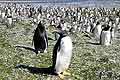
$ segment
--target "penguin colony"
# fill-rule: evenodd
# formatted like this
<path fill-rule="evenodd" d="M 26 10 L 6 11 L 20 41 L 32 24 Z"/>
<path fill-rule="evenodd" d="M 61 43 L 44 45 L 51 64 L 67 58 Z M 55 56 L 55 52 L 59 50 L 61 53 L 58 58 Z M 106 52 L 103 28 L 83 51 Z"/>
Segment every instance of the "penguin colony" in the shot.
<path fill-rule="evenodd" d="M 105 45 L 107 46 L 111 44 L 114 39 L 116 35 L 117 32 L 118 34 L 120 27 L 120 9 L 118 8 L 92 8 L 74 7 L 59 7 L 61 6 L 53 7 L 45 7 L 39 6 L 35 7 L 31 5 L 25 4 L 3 4 L 5 5 L 0 5 L 0 13 L 1 23 L 6 24 L 7 27 L 12 26 L 13 26 L 13 23 L 19 21 L 30 20 L 33 25 L 37 25 L 37 27 L 35 30 L 33 37 L 33 41 L 35 52 L 37 55 L 40 51 L 40 53 L 44 53 L 47 52 L 48 44 L 48 34 L 46 33 L 50 32 L 48 28 L 53 27 L 58 30 L 54 32 L 55 34 L 55 40 L 57 40 L 56 44 L 54 45 L 53 54 L 53 62 L 52 66 L 54 70 L 54 71 L 59 77 L 63 79 L 64 77 L 64 75 L 71 75 L 65 71 L 69 68 L 69 67 L 72 56 L 72 46 L 73 48 L 71 37 L 70 39 L 69 34 L 73 34 L 77 32 L 92 34 L 94 36 L 90 36 L 92 37 L 101 45 Z"/>

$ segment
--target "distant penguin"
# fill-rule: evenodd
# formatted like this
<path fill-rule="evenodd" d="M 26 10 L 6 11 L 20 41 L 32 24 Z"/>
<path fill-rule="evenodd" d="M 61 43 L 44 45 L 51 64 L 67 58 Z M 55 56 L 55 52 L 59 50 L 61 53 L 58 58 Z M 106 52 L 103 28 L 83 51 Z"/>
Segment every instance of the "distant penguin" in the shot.
<path fill-rule="evenodd" d="M 5 17 L 5 14 L 7 13 L 3 12 L 2 13 L 2 19 L 6 18 Z"/>
<path fill-rule="evenodd" d="M 86 30 L 87 33 L 90 33 L 91 27 L 90 23 L 87 23 Z"/>
<path fill-rule="evenodd" d="M 117 25 L 118 23 L 119 25 L 120 19 L 118 16 L 115 20 Z"/>
<path fill-rule="evenodd" d="M 0 22 L 4 23 L 5 21 L 6 13 L 4 12 L 1 13 L 2 21 Z"/>
<path fill-rule="evenodd" d="M 36 29 L 33 37 L 33 41 L 36 54 L 38 54 L 38 52 L 39 50 L 41 54 L 42 53 L 46 51 L 48 47 L 48 39 L 46 30 L 45 29 L 45 25 L 44 27 L 40 21 Z"/>
<path fill-rule="evenodd" d="M 0 16 L 1 18 L 2 11 L 0 7 Z"/>
<path fill-rule="evenodd" d="M 110 28 L 112 28 L 108 25 L 106 26 L 102 29 L 102 30 L 100 38 L 100 44 L 102 45 L 106 45 L 106 46 L 110 45 L 111 41 L 111 35 Z"/>
<path fill-rule="evenodd" d="M 40 12 L 37 17 L 37 20 L 40 21 L 41 16 Z"/>
<path fill-rule="evenodd" d="M 12 25 L 12 16 L 7 16 L 7 27 L 11 27 Z"/>
<path fill-rule="evenodd" d="M 113 40 L 114 40 L 115 36 L 115 27 L 111 27 L 110 31 L 111 35 L 111 44 Z"/>
<path fill-rule="evenodd" d="M 71 74 L 66 72 L 66 71 L 68 68 L 69 67 L 72 56 L 72 41 L 70 37 L 66 35 L 64 31 L 60 31 L 62 32 L 57 32 L 60 36 L 58 40 L 57 41 L 57 42 L 54 47 L 53 52 L 53 63 L 52 67 L 53 67 L 55 73 L 62 79 L 64 78 L 64 75 L 69 75 Z"/>
<path fill-rule="evenodd" d="M 102 24 L 101 26 L 100 22 L 97 22 L 96 26 L 93 32 L 96 39 L 97 40 L 101 39 L 100 38 L 100 36 L 102 29 Z"/>

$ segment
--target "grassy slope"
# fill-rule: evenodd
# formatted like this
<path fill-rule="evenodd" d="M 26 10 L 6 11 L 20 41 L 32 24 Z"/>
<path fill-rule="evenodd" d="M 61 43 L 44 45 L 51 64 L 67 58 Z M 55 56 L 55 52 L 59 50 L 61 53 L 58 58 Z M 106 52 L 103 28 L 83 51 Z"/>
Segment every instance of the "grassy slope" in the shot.
<path fill-rule="evenodd" d="M 2 25 L 0 25 L 0 72 L 1 72 L 0 76 L 0 80 L 59 80 L 58 77 L 50 75 L 44 74 L 33 74 L 28 71 L 29 70 L 23 69 L 16 69 L 15 66 L 19 64 L 30 65 L 28 66 L 36 67 L 40 68 L 47 67 L 51 66 L 52 60 L 51 62 L 52 56 L 52 50 L 55 43 L 55 41 L 49 41 L 49 46 L 48 53 L 35 55 L 32 51 L 21 48 L 16 48 L 15 45 L 23 45 L 27 46 L 32 47 L 32 42 L 33 30 L 34 32 L 33 27 L 28 24 L 24 24 L 24 25 L 20 23 L 18 25 L 18 22 L 14 28 L 8 28 L 7 30 L 6 26 Z M 107 47 L 106 46 L 96 45 L 88 43 L 86 43 L 92 41 L 88 38 L 82 35 L 84 35 L 85 34 L 78 33 L 79 37 L 74 36 L 76 35 L 71 35 L 71 39 L 72 38 L 74 43 L 73 56 L 70 67 L 68 71 L 73 75 L 66 77 L 66 80 L 110 80 L 116 80 L 120 78 L 120 43 L 119 45 L 120 41 L 119 40 L 115 40 L 113 44 Z M 53 37 L 53 35 L 49 33 L 49 37 Z"/>

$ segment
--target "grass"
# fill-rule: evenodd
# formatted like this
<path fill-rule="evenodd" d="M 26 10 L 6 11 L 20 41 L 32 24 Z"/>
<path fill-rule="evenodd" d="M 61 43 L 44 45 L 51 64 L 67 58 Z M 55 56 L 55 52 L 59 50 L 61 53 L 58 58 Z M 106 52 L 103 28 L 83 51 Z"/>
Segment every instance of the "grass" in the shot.
<path fill-rule="evenodd" d="M 46 68 L 52 65 L 52 53 L 53 47 L 56 42 L 57 41 L 51 41 L 50 39 L 49 44 L 48 53 L 40 54 L 37 55 L 33 52 L 29 50 L 22 48 L 14 47 L 17 45 L 22 45 L 32 47 L 32 38 L 34 31 L 35 27 L 31 26 L 28 21 L 28 23 L 20 22 L 22 23 L 16 23 L 16 25 L 12 28 L 6 28 L 6 26 L 4 25 L 0 25 L 0 72 L 1 72 L 0 76 L 0 80 L 60 80 L 57 76 L 45 74 L 34 74 L 30 72 L 26 69 L 20 69 L 22 68 L 16 69 L 15 67 L 20 64 L 27 65 L 33 67 L 42 68 Z M 84 36 L 84 33 L 77 33 L 78 37 L 75 35 L 70 35 L 73 41 L 73 55 L 70 67 L 69 67 L 68 71 L 71 72 L 71 76 L 66 76 L 65 80 L 120 80 L 120 44 L 120 40 L 116 39 L 117 40 L 114 40 L 113 44 L 109 46 L 105 46 L 88 43 L 88 42 L 92 42 L 93 40 L 88 38 Z M 53 36 L 50 32 L 48 32 L 48 36 L 52 38 L 53 38 L 54 34 Z"/>

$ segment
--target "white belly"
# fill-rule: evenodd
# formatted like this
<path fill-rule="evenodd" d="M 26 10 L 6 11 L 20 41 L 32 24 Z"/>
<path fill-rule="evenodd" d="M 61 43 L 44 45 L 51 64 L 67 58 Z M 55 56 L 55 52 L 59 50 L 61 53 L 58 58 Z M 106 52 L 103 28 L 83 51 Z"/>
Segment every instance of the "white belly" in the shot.
<path fill-rule="evenodd" d="M 100 25 L 96 26 L 96 27 L 94 31 L 95 38 L 100 39 L 101 32 L 102 30 L 101 25 Z"/>
<path fill-rule="evenodd" d="M 86 30 L 89 34 L 91 28 L 89 24 Z"/>
<path fill-rule="evenodd" d="M 63 38 L 62 39 L 60 45 L 61 46 L 60 50 L 57 54 L 57 56 L 55 68 L 57 73 L 59 72 L 63 72 L 65 70 L 69 67 L 72 55 L 72 42 L 70 38 L 71 37 L 65 37 Z"/>
<path fill-rule="evenodd" d="M 8 22 L 11 26 L 12 22 L 12 18 L 8 18 Z"/>
<path fill-rule="evenodd" d="M 102 31 L 101 38 L 101 44 L 104 45 L 110 45 L 111 37 L 110 31 Z"/>
<path fill-rule="evenodd" d="M 2 13 L 0 9 L 0 17 Z"/>
<path fill-rule="evenodd" d="M 5 12 L 2 13 L 2 17 L 4 20 L 5 16 Z"/>

